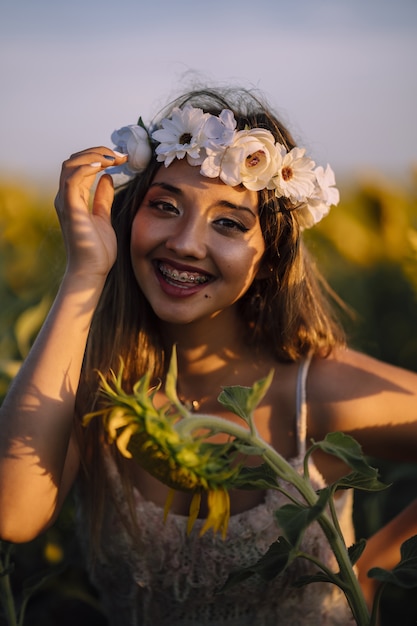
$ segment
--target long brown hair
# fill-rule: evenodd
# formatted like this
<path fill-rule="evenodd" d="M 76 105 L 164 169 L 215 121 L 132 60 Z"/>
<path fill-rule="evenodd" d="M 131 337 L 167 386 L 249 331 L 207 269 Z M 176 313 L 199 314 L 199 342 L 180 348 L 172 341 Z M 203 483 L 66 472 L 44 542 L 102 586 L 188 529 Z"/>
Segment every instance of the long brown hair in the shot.
<path fill-rule="evenodd" d="M 266 248 L 263 260 L 264 278 L 255 281 L 239 302 L 240 312 L 248 330 L 246 340 L 252 345 L 270 350 L 278 361 L 296 361 L 312 351 L 326 357 L 335 346 L 343 344 L 344 336 L 330 306 L 326 284 L 317 271 L 303 243 L 296 211 L 285 199 L 275 197 L 272 191 L 264 190 L 259 193 L 260 220 Z M 116 194 L 112 212 L 112 222 L 117 235 L 118 249 L 117 259 L 109 275 L 98 307 L 95 313 L 88 341 L 77 400 L 77 412 L 79 416 L 93 409 L 97 399 L 97 369 L 104 373 L 118 369 L 120 356 L 125 362 L 125 382 L 127 389 L 147 371 L 153 371 L 155 378 L 163 376 L 166 358 L 158 332 L 156 317 L 137 284 L 130 259 L 130 234 L 133 219 L 160 164 L 153 157 L 146 171 Z M 217 116 L 226 107 L 234 112 L 238 130 L 248 128 L 266 128 L 289 150 L 295 146 L 294 140 L 265 102 L 247 90 L 217 90 L 205 89 L 190 92 L 172 102 L 154 122 L 153 127 L 175 107 L 191 104 Z M 95 495 L 95 504 L 91 503 L 94 518 L 99 525 L 100 505 L 103 501 L 103 475 L 100 471 L 101 449 L 105 443 L 99 424 L 93 421 L 87 433 L 83 433 L 90 487 L 87 493 Z M 128 488 L 128 475 L 123 473 L 124 464 L 120 463 L 122 478 Z"/>
<path fill-rule="evenodd" d="M 296 212 L 286 199 L 276 197 L 273 191 L 264 190 L 259 193 L 261 226 L 266 246 L 263 262 L 266 278 L 254 282 L 240 302 L 241 313 L 248 326 L 248 340 L 270 347 L 278 360 L 295 361 L 309 352 L 327 353 L 336 345 L 343 342 L 343 333 L 333 314 L 326 292 L 325 282 L 319 274 L 306 249 L 301 236 Z M 134 276 L 130 256 L 130 232 L 134 217 L 160 164 L 153 158 L 146 171 L 116 195 L 112 212 L 112 218 L 118 241 L 118 253 L 116 262 L 110 273 L 95 315 L 88 343 L 82 381 L 90 376 L 92 369 L 98 368 L 102 371 L 117 367 L 120 356 L 124 359 L 129 376 L 139 376 L 150 369 L 158 377 L 164 372 L 164 357 L 154 314 L 142 294 Z M 234 112 L 238 128 L 264 128 L 270 130 L 275 139 L 290 149 L 296 144 L 288 131 L 261 100 L 249 91 L 232 89 L 219 92 L 205 89 L 191 92 L 179 98 L 160 114 L 158 119 L 169 114 L 173 107 L 191 104 L 217 115 L 226 107 Z"/>

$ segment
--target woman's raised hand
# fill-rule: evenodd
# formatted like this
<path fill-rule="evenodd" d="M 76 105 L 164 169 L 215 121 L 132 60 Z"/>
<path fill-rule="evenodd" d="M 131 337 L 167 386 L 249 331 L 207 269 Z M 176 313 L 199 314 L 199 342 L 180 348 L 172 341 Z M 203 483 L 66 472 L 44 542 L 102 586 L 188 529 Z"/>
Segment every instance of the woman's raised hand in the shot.
<path fill-rule="evenodd" d="M 80 276 L 86 274 L 90 279 L 96 276 L 105 279 L 116 258 L 117 248 L 116 236 L 111 224 L 110 216 L 114 193 L 111 177 L 104 173 L 100 178 L 91 202 L 91 191 L 97 175 L 107 167 L 124 163 L 128 158 L 105 147 L 95 147 L 76 153 L 63 163 L 59 188 L 55 201 L 55 205 L 63 234 L 67 253 L 67 272 Z"/>

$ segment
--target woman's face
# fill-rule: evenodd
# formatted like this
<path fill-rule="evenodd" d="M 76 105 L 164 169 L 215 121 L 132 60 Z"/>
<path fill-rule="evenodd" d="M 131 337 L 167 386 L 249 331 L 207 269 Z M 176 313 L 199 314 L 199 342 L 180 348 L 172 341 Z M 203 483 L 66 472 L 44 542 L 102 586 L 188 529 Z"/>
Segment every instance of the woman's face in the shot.
<path fill-rule="evenodd" d="M 167 168 L 160 167 L 132 223 L 131 244 L 131 259 L 137 281 L 155 313 L 163 321 L 182 324 L 213 316 L 234 305 L 248 289 L 257 275 L 265 248 L 264 241 L 259 221 L 257 192 L 251 191 L 243 187 L 230 187 L 218 180 L 201 176 L 198 167 L 188 165 L 187 161 L 176 161 Z"/>

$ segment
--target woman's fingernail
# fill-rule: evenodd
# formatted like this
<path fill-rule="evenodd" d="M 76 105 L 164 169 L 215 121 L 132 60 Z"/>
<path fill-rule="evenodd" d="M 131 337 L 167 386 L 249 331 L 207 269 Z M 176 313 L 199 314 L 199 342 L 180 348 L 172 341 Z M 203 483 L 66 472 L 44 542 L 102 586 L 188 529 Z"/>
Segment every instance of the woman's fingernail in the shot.
<path fill-rule="evenodd" d="M 90 166 L 95 168 L 100 167 L 102 166 L 101 162 L 92 162 L 94 163 L 90 163 Z"/>
<path fill-rule="evenodd" d="M 114 154 L 119 157 L 127 157 L 127 154 L 125 154 L 115 150 L 113 150 Z"/>
<path fill-rule="evenodd" d="M 111 155 L 103 155 L 103 156 L 106 160 L 113 161 L 114 161 L 116 157 L 115 157 Z"/>

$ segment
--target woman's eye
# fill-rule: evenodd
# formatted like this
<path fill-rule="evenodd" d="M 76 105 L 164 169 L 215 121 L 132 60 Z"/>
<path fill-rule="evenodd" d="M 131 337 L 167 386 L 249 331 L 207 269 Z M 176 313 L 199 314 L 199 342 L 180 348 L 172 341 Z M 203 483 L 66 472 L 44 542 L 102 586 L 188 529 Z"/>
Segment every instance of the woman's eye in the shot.
<path fill-rule="evenodd" d="M 220 218 L 215 221 L 215 224 L 226 230 L 233 230 L 242 232 L 246 232 L 250 229 L 249 228 L 242 224 L 242 223 L 232 219 L 228 218 Z"/>
<path fill-rule="evenodd" d="M 149 206 L 158 210 L 165 213 L 173 213 L 177 215 L 178 211 L 177 207 L 173 204 L 169 202 L 160 200 L 152 200 L 150 201 L 149 202 Z"/>

